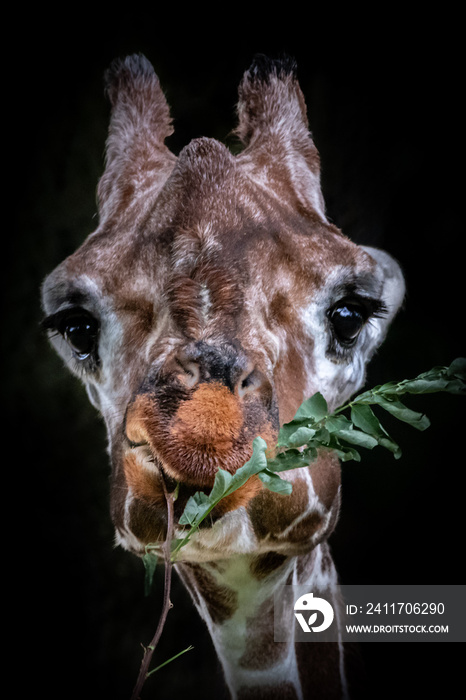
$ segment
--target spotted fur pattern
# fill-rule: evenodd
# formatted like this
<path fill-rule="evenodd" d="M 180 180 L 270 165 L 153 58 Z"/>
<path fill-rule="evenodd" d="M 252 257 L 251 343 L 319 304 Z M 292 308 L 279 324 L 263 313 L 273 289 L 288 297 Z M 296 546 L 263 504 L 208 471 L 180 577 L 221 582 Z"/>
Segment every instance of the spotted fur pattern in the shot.
<path fill-rule="evenodd" d="M 239 89 L 237 133 L 244 147 L 236 157 L 222 144 L 206 137 L 193 140 L 175 157 L 164 144 L 172 129 L 168 106 L 152 66 L 143 56 L 133 56 L 112 65 L 107 74 L 107 90 L 112 106 L 105 170 L 98 187 L 100 220 L 97 230 L 43 282 L 43 304 L 54 345 L 70 369 L 85 382 L 90 399 L 106 421 L 112 465 L 111 510 L 118 544 L 140 555 L 148 543 L 161 541 L 167 529 L 161 478 L 171 488 L 180 483 L 175 509 L 175 526 L 189 496 L 200 488 L 209 489 L 219 467 L 234 473 L 250 456 L 253 437 L 261 434 L 273 452 L 279 426 L 292 418 L 301 401 L 319 390 L 333 408 L 363 385 L 366 364 L 382 340 L 404 294 L 403 276 L 397 263 L 385 252 L 356 246 L 327 220 L 320 184 L 319 155 L 309 131 L 305 103 L 291 61 L 276 62 L 258 58 L 244 77 Z M 211 632 L 234 698 L 340 698 L 347 692 L 341 646 L 295 645 L 292 638 L 281 646 L 272 643 L 272 595 L 279 582 L 305 582 L 315 586 L 337 582 L 326 539 L 336 524 L 340 501 L 339 463 L 324 451 L 311 466 L 285 473 L 294 486 L 291 497 L 266 492 L 254 479 L 214 510 L 210 524 L 202 528 L 182 551 L 179 570 Z M 347 298 L 368 309 L 356 341 L 346 344 L 337 337 L 330 311 Z M 97 327 L 92 347 L 81 353 L 74 343 L 71 319 L 84 317 Z"/>

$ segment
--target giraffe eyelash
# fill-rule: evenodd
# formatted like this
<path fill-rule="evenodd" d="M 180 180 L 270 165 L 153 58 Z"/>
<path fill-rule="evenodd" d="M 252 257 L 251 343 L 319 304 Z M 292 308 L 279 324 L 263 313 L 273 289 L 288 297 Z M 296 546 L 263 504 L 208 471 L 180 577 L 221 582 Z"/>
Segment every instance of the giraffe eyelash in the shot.
<path fill-rule="evenodd" d="M 366 321 L 375 318 L 381 318 L 385 317 L 388 313 L 388 308 L 382 300 L 360 296 L 356 298 L 366 309 L 367 313 L 367 317 Z"/>

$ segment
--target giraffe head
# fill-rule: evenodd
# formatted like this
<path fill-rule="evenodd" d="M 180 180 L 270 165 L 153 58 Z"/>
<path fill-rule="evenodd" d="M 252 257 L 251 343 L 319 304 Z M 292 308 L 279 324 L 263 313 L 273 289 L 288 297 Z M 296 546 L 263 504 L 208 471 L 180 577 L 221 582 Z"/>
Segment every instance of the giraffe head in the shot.
<path fill-rule="evenodd" d="M 211 487 L 218 467 L 234 473 L 251 455 L 253 438 L 261 434 L 272 450 L 280 424 L 290 420 L 303 400 L 319 390 L 333 407 L 346 399 L 363 384 L 366 364 L 380 343 L 405 294 L 402 274 L 397 263 L 387 253 L 355 245 L 327 220 L 320 185 L 319 155 L 309 132 L 305 104 L 292 63 L 257 59 L 244 76 L 239 91 L 237 134 L 245 147 L 236 157 L 216 139 L 196 138 L 175 157 L 164 144 L 172 129 L 168 106 L 152 67 L 144 57 L 134 56 L 115 63 L 107 73 L 107 88 L 112 108 L 104 172 L 98 187 L 99 226 L 78 249 L 51 273 L 43 284 L 43 304 L 52 342 L 72 372 L 82 378 L 91 401 L 106 421 L 112 465 L 112 515 L 120 543 L 141 553 L 146 543 L 162 538 L 166 525 L 161 477 L 170 487 L 179 482 L 178 516 L 191 492 Z M 223 505 L 216 516 L 228 515 L 230 526 L 256 518 L 255 537 L 279 505 L 283 514 L 309 508 L 310 487 L 317 505 L 330 513 L 336 501 L 339 478 L 334 462 L 326 456 L 314 467 L 313 482 L 299 490 L 297 476 L 293 498 L 262 494 L 259 482 L 250 482 Z"/>

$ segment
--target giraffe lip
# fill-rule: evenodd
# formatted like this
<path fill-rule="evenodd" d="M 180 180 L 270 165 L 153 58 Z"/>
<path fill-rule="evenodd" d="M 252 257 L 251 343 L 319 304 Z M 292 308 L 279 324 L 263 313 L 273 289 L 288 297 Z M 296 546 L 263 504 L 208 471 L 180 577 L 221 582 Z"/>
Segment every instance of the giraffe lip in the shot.
<path fill-rule="evenodd" d="M 155 476 L 159 476 L 164 480 L 168 493 L 176 488 L 177 481 L 173 476 L 168 473 L 160 456 L 154 451 L 152 447 L 147 441 L 135 442 L 128 440 L 130 452 L 137 455 L 142 466 L 146 470 L 154 473 Z"/>
<path fill-rule="evenodd" d="M 198 490 L 211 489 L 218 469 L 222 468 L 233 473 L 249 459 L 250 455 L 248 449 L 244 454 L 238 455 L 233 464 L 227 464 L 224 459 L 210 456 L 203 445 L 195 447 L 191 445 L 187 446 L 175 440 L 170 441 L 171 447 L 170 452 L 166 454 L 151 443 L 144 439 L 139 442 L 131 441 L 127 437 L 127 451 L 137 456 L 138 462 L 143 469 L 154 474 L 154 477 L 162 477 L 169 492 L 174 490 L 178 484 L 194 492 Z"/>
<path fill-rule="evenodd" d="M 131 439 L 127 438 L 128 444 L 130 449 L 135 449 L 141 447 L 148 446 L 149 448 L 149 444 L 147 441 L 143 440 L 138 442 L 130 440 Z"/>
<path fill-rule="evenodd" d="M 137 454 L 142 467 L 148 471 L 153 472 L 154 476 L 163 479 L 166 489 L 168 493 L 174 492 L 178 484 L 191 489 L 193 493 L 207 484 L 194 484 L 182 474 L 173 469 L 167 464 L 156 450 L 146 441 L 142 441 L 138 443 L 132 442 L 128 440 L 130 452 Z"/>

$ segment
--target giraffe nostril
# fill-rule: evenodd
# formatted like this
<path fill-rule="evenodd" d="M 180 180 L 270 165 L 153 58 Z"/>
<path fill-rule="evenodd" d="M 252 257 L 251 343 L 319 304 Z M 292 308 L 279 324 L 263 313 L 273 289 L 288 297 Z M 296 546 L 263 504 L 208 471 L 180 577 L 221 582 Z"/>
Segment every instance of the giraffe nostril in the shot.
<path fill-rule="evenodd" d="M 246 370 L 240 377 L 237 385 L 238 387 L 238 394 L 241 399 L 248 394 L 254 393 L 258 391 L 262 385 L 262 380 L 260 374 L 255 370 L 250 371 Z"/>
<path fill-rule="evenodd" d="M 192 388 L 198 384 L 200 380 L 200 369 L 198 363 L 184 358 L 182 359 L 176 358 L 176 363 L 181 371 L 179 377 L 183 384 L 185 384 L 188 388 Z"/>
<path fill-rule="evenodd" d="M 226 387 L 240 399 L 249 394 L 256 393 L 264 386 L 264 377 L 252 361 L 248 361 L 247 356 L 241 351 L 227 343 L 214 345 L 199 341 L 179 351 L 173 359 L 177 379 L 189 389 L 195 389 L 199 384 L 210 383 L 220 384 Z"/>

